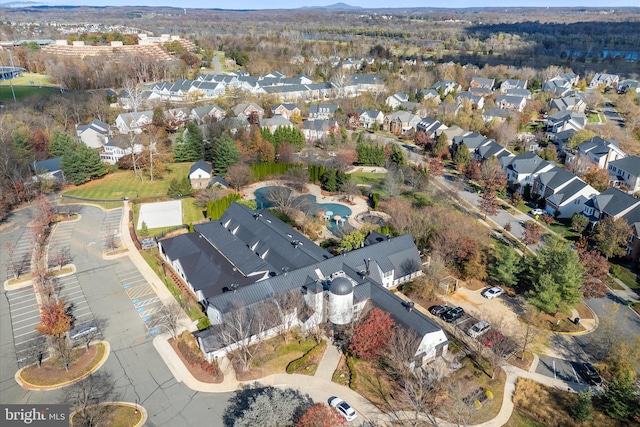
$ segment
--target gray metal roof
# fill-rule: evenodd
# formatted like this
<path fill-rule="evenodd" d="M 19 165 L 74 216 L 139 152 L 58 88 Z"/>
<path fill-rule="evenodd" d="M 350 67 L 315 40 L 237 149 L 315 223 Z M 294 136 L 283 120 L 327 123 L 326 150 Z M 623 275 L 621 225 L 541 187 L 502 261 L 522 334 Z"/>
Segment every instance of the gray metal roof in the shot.
<path fill-rule="evenodd" d="M 331 282 L 330 289 L 330 293 L 337 295 L 347 295 L 353 292 L 353 286 L 351 282 L 348 278 L 344 277 L 335 277 Z"/>
<path fill-rule="evenodd" d="M 614 187 L 610 187 L 598 195 L 594 196 L 590 201 L 590 205 L 609 216 L 617 217 L 617 216 L 635 205 L 639 205 L 640 201 L 632 196 Z"/>
<path fill-rule="evenodd" d="M 634 156 L 630 156 L 623 158 L 612 161 L 608 164 L 629 173 L 634 176 L 640 176 L 640 157 Z"/>
<path fill-rule="evenodd" d="M 200 169 L 209 174 L 211 174 L 212 168 L 211 164 L 201 159 L 202 160 L 199 160 L 190 167 L 189 174 L 190 175 Z"/>

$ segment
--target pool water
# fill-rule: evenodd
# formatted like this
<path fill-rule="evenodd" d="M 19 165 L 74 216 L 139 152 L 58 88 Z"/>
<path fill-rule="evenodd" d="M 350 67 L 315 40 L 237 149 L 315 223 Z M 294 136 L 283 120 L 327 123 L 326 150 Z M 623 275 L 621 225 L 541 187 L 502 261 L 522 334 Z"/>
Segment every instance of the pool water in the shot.
<path fill-rule="evenodd" d="M 345 205 L 334 203 L 318 203 L 315 195 L 300 195 L 294 201 L 294 205 L 307 214 L 314 217 L 318 211 L 326 212 L 329 211 L 333 212 L 332 217 L 338 215 L 344 218 L 351 215 L 352 213 L 351 209 Z M 274 204 L 267 200 L 270 190 L 277 187 L 264 187 L 257 189 L 254 193 L 258 209 L 269 208 Z M 336 221 L 331 220 L 327 228 L 333 232 L 341 230 L 344 227 L 340 224 L 336 224 Z M 285 188 L 285 190 L 292 191 L 289 189 Z"/>

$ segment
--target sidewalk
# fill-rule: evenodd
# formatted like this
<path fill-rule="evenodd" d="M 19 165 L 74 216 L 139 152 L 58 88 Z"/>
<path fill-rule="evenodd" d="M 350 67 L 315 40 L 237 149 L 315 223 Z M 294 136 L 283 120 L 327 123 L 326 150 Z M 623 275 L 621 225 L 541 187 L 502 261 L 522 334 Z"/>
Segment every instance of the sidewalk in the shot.
<path fill-rule="evenodd" d="M 127 200 L 124 204 L 120 228 L 120 232 L 124 246 L 129 250 L 125 253 L 144 277 L 165 306 L 176 300 L 166 286 L 147 263 L 135 246 L 129 231 L 129 205 Z M 193 323 L 185 313 L 180 320 L 180 325 L 185 329 L 190 329 Z"/>

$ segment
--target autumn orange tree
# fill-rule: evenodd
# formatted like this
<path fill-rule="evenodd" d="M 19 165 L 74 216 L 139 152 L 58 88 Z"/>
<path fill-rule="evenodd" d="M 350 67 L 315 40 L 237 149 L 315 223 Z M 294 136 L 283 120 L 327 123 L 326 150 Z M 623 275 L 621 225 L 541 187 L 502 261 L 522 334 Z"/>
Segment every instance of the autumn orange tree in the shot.
<path fill-rule="evenodd" d="M 388 312 L 383 311 L 378 308 L 373 308 L 363 322 L 355 328 L 353 337 L 349 346 L 349 350 L 362 359 L 370 361 L 374 361 L 379 359 L 389 343 L 395 326 L 395 323 Z"/>
<path fill-rule="evenodd" d="M 348 426 L 347 421 L 334 410 L 321 402 L 310 407 L 299 419 L 297 423 L 297 427 L 344 427 Z"/>
<path fill-rule="evenodd" d="M 69 313 L 69 306 L 63 301 L 58 301 L 45 304 L 40 309 L 41 323 L 35 329 L 40 333 L 50 338 L 55 351 L 67 370 L 72 358 L 72 354 L 71 347 L 67 341 L 65 335 L 71 328 L 73 318 Z"/>

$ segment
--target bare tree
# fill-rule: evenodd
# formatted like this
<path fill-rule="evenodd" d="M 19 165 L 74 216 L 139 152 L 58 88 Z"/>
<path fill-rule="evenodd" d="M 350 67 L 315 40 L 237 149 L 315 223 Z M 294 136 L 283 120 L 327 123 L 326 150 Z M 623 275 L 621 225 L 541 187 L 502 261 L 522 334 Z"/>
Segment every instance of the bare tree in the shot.
<path fill-rule="evenodd" d="M 23 274 L 30 263 L 31 253 L 27 252 L 23 254 L 16 254 L 16 243 L 6 242 L 5 244 L 6 254 L 8 257 L 5 266 L 7 273 L 14 275 L 14 280 L 16 280 Z"/>
<path fill-rule="evenodd" d="M 56 246 L 53 251 L 50 251 L 49 257 L 49 261 L 50 267 L 58 266 L 59 270 L 62 270 L 62 267 L 72 261 L 70 250 L 69 246 L 63 247 L 58 247 Z"/>
<path fill-rule="evenodd" d="M 354 195 L 358 194 L 359 190 L 359 189 L 356 182 L 352 179 L 348 179 L 347 181 L 343 183 L 340 190 L 345 194 L 346 199 L 350 202 L 354 201 L 353 200 Z"/>
<path fill-rule="evenodd" d="M 182 327 L 181 322 L 186 316 L 185 312 L 181 305 L 174 299 L 167 304 L 165 304 L 164 310 L 156 313 L 154 321 L 155 327 L 164 330 L 170 334 L 172 338 L 176 339 L 179 334 Z"/>
<path fill-rule="evenodd" d="M 65 388 L 61 402 L 71 405 L 72 409 L 77 412 L 74 418 L 74 425 L 79 425 L 89 427 L 95 427 L 104 425 L 109 415 L 109 407 L 102 403 L 117 400 L 116 385 L 115 380 L 110 373 L 100 370 L 77 382 Z"/>
<path fill-rule="evenodd" d="M 252 177 L 252 173 L 251 169 L 248 165 L 240 164 L 228 166 L 227 173 L 227 178 L 233 187 L 238 191 L 243 187 L 251 182 Z"/>
<path fill-rule="evenodd" d="M 19 358 L 18 363 L 23 366 L 27 366 L 33 364 L 37 364 L 40 368 L 44 357 L 47 353 L 49 344 L 47 338 L 42 335 L 37 335 L 36 337 L 28 341 L 26 341 L 17 346 L 16 353 Z"/>
<path fill-rule="evenodd" d="M 213 202 L 219 199 L 225 195 L 229 191 L 218 185 L 211 185 L 205 189 L 195 193 L 195 198 L 198 204 L 204 208 L 205 208 L 208 202 Z"/>
<path fill-rule="evenodd" d="M 262 313 L 261 307 L 253 307 L 249 308 L 236 304 L 229 312 L 224 315 L 224 324 L 218 330 L 218 337 L 225 347 L 229 348 L 231 353 L 238 362 L 239 366 L 243 371 L 247 371 L 250 367 L 253 359 L 262 341 L 264 332 L 266 331 L 266 323 Z"/>
<path fill-rule="evenodd" d="M 284 186 L 284 182 L 278 181 L 274 186 L 269 188 L 266 195 L 266 200 L 272 204 L 274 208 L 282 212 L 286 213 L 290 213 L 295 206 L 297 196 L 288 188 Z"/>
<path fill-rule="evenodd" d="M 296 320 L 297 310 L 301 309 L 304 304 L 301 293 L 297 291 L 290 292 L 280 293 L 274 296 L 271 301 L 275 309 L 275 313 L 277 317 L 277 321 L 281 324 L 281 330 L 284 341 L 286 344 L 288 342 L 289 334 L 293 326 L 297 323 Z"/>
<path fill-rule="evenodd" d="M 124 83 L 123 87 L 127 94 L 129 98 L 129 106 L 134 110 L 132 111 L 137 112 L 139 107 L 143 104 L 143 92 L 141 88 L 137 85 L 135 81 L 131 79 L 127 79 Z"/>
<path fill-rule="evenodd" d="M 527 308 L 521 318 L 523 322 L 523 328 L 513 337 L 519 348 L 520 359 L 524 358 L 525 352 L 535 343 L 541 338 L 542 331 L 536 328 L 532 325 L 535 314 L 533 309 Z"/>
<path fill-rule="evenodd" d="M 293 186 L 296 191 L 301 191 L 304 189 L 305 185 L 308 181 L 307 173 L 305 169 L 301 167 L 295 167 L 288 170 L 283 178 L 284 179 Z"/>

